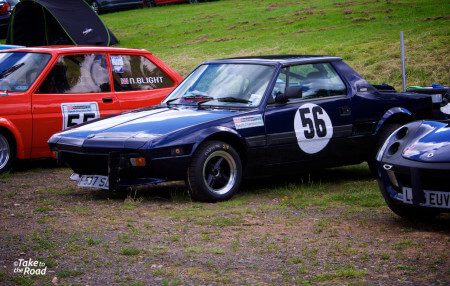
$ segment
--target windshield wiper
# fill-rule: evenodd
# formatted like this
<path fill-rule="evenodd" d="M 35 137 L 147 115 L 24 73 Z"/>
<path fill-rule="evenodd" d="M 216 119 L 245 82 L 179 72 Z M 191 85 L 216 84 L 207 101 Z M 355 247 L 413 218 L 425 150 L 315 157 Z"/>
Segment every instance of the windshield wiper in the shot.
<path fill-rule="evenodd" d="M 194 94 L 190 95 L 184 96 L 177 98 L 171 99 L 165 102 L 169 106 L 171 102 L 175 101 L 176 100 L 185 100 L 195 102 L 199 106 L 203 103 L 213 100 L 214 100 L 214 98 L 203 94 Z"/>
<path fill-rule="evenodd" d="M 249 100 L 244 99 L 236 97 L 221 97 L 223 98 L 218 98 L 217 101 L 221 102 L 225 102 L 242 103 L 251 103 L 251 101 Z"/>
<path fill-rule="evenodd" d="M 8 76 L 20 68 L 25 65 L 25 63 L 22 63 L 14 65 L 7 69 L 1 72 L 0 73 L 0 78 L 4 78 Z"/>
<path fill-rule="evenodd" d="M 171 99 L 165 102 L 167 106 L 170 106 L 170 103 L 176 100 L 179 100 L 181 98 L 174 98 L 172 99 Z"/>

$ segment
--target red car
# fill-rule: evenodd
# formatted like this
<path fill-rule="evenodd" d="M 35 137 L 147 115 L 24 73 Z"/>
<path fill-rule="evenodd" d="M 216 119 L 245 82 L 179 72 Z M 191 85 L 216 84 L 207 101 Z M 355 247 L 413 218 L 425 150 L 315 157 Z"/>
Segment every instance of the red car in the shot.
<path fill-rule="evenodd" d="M 46 143 L 51 135 L 61 130 L 96 118 L 119 113 L 128 110 L 158 104 L 182 80 L 181 76 L 154 55 L 145 50 L 101 47 L 50 46 L 52 47 L 22 48 L 0 52 L 0 174 L 9 169 L 15 158 L 22 159 L 53 157 Z"/>

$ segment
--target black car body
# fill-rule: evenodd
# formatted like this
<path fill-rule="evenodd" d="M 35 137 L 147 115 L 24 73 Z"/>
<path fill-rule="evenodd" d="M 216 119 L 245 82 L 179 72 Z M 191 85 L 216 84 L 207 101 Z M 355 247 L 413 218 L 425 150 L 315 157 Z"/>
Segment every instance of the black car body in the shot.
<path fill-rule="evenodd" d="M 403 126 L 394 132 L 388 139 L 380 150 L 377 156 L 378 178 L 380 189 L 389 207 L 398 215 L 407 218 L 415 218 L 427 216 L 434 216 L 441 212 L 450 212 L 450 127 L 447 123 L 432 121 L 416 121 Z"/>
<path fill-rule="evenodd" d="M 228 199 L 238 190 L 242 176 L 308 171 L 313 169 L 355 164 L 365 161 L 374 161 L 376 151 L 397 124 L 408 122 L 418 118 L 431 118 L 438 111 L 442 100 L 432 100 L 432 96 L 412 93 L 399 93 L 383 87 L 379 90 L 370 84 L 338 57 L 287 55 L 217 60 L 205 62 L 183 81 L 158 107 L 146 108 L 88 124 L 56 134 L 49 141 L 50 148 L 78 174 L 81 186 L 98 187 L 113 189 L 168 180 L 187 180 L 193 199 L 212 201 Z M 94 184 L 99 179 L 103 180 L 103 185 Z"/>

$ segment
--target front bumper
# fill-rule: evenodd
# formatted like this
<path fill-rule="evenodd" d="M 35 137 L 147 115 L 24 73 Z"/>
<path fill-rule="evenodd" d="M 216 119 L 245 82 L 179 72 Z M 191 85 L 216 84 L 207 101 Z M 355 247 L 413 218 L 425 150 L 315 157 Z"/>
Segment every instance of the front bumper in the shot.
<path fill-rule="evenodd" d="M 393 162 L 385 159 L 377 162 L 378 182 L 382 193 L 386 200 L 394 204 L 399 204 L 416 208 L 433 208 L 443 212 L 450 212 L 450 209 L 445 207 L 439 207 L 443 202 L 444 198 L 448 200 L 450 193 L 450 163 L 424 163 L 404 159 Z M 441 194 L 439 199 L 440 204 L 436 203 L 435 197 L 432 205 L 429 191 Z M 412 196 L 409 198 L 405 198 L 405 193 L 408 193 Z"/>
<path fill-rule="evenodd" d="M 177 180 L 181 180 L 185 177 L 190 158 L 190 156 L 183 156 L 159 158 L 152 158 L 148 154 L 133 152 L 85 153 L 61 151 L 58 154 L 58 159 L 67 164 L 74 172 L 80 176 L 85 175 L 97 175 L 108 176 L 109 182 L 109 189 L 116 190 L 126 187 L 160 183 L 166 181 Z M 146 165 L 141 167 L 131 165 L 130 158 L 144 157 L 146 160 Z"/>

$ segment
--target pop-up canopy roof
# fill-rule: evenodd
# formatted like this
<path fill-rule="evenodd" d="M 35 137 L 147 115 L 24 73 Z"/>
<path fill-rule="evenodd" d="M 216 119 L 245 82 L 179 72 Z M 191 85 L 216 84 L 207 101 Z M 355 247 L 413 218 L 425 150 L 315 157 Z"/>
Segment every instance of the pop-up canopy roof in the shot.
<path fill-rule="evenodd" d="M 8 34 L 6 41 L 7 44 L 30 46 L 59 45 L 89 45 L 110 46 L 119 42 L 113 34 L 103 23 L 97 15 L 84 0 L 23 0 L 15 6 L 11 16 Z"/>

